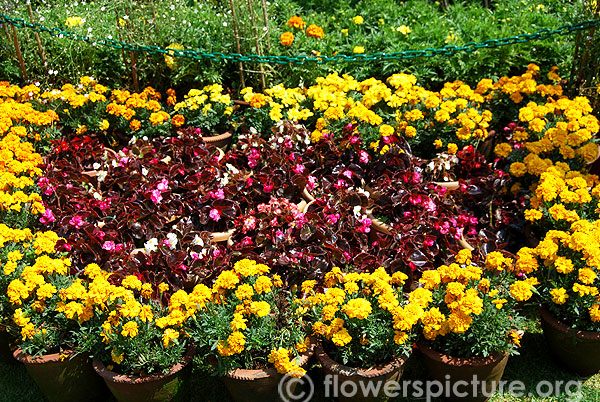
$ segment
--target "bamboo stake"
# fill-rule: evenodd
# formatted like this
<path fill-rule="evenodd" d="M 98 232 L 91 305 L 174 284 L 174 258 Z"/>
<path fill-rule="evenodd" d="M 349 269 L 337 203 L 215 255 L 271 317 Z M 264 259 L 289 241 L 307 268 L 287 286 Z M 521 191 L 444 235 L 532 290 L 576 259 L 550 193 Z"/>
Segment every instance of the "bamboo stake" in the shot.
<path fill-rule="evenodd" d="M 24 61 L 22 55 L 20 46 L 18 40 L 16 29 L 14 25 L 11 25 L 12 31 L 13 40 L 17 56 L 20 66 L 23 77 L 23 78 L 26 82 L 28 79 Z"/>
<path fill-rule="evenodd" d="M 270 41 L 270 34 L 268 22 L 267 8 L 266 4 L 266 0 L 262 0 L 262 3 L 263 17 L 266 30 L 267 46 L 267 50 L 270 54 L 271 48 Z"/>
<path fill-rule="evenodd" d="M 137 65 L 134 51 L 130 50 L 131 70 L 132 74 L 133 84 L 135 91 L 139 93 L 140 91 L 137 69 Z M 126 20 L 126 26 L 129 34 L 133 31 L 132 30 L 129 20 Z M 130 15 L 130 11 L 127 7 L 126 11 L 128 15 Z M 131 40 L 131 35 L 129 35 L 129 39 Z"/>
<path fill-rule="evenodd" d="M 120 19 L 117 8 L 115 10 L 116 22 L 118 35 L 119 41 L 123 42 L 121 31 L 120 23 Z M 127 66 L 127 61 L 125 53 L 125 51 L 122 47 L 121 49 L 121 53 L 124 65 Z"/>
<path fill-rule="evenodd" d="M 235 40 L 236 40 L 236 45 L 237 51 L 240 55 L 241 53 L 240 37 L 239 35 L 237 15 L 235 10 L 235 6 L 233 0 L 229 0 L 230 5 L 232 12 L 233 23 Z M 240 79 L 242 88 L 246 87 L 245 82 L 245 78 L 244 73 L 243 62 L 239 60 L 238 64 Z"/>
<path fill-rule="evenodd" d="M 39 52 L 43 67 L 47 65 L 44 53 L 39 34 L 38 32 L 34 32 L 34 35 L 37 43 L 38 51 Z M 28 3 L 27 6 L 29 16 L 32 23 L 36 23 L 32 9 L 30 3 Z"/>
<path fill-rule="evenodd" d="M 255 41 L 256 51 L 258 56 L 262 56 L 260 44 L 259 37 L 254 16 L 251 0 L 247 0 L 248 8 L 249 9 L 251 25 L 252 25 L 255 37 Z M 266 88 L 266 84 L 264 71 L 262 63 L 259 63 L 259 69 L 261 77 L 262 88 L 263 90 Z"/>

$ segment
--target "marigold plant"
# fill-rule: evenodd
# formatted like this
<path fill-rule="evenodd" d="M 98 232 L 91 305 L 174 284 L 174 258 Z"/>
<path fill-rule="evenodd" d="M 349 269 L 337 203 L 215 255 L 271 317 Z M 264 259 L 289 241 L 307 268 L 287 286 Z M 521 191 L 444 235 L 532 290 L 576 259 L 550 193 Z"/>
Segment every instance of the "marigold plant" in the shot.
<path fill-rule="evenodd" d="M 442 265 L 435 270 L 425 271 L 419 281 L 422 286 L 410 293 L 409 300 L 420 300 L 425 311 L 419 318 L 424 338 L 431 343 L 433 348 L 442 353 L 458 357 L 487 356 L 497 353 L 515 354 L 520 343 L 520 336 L 518 331 L 522 329 L 522 319 L 514 308 L 517 302 L 526 302 L 532 297 L 536 280 L 531 278 L 517 280 L 513 267 L 515 262 L 498 251 L 487 254 L 484 267 L 474 264 L 471 251 L 464 249 L 457 254 L 454 262 L 448 265 Z"/>
<path fill-rule="evenodd" d="M 402 288 L 408 276 L 399 271 L 390 276 L 383 268 L 379 268 L 372 273 L 343 273 L 339 268 L 335 267 L 326 274 L 324 282 L 325 290 L 315 288 L 316 281 L 305 281 L 302 285 L 302 291 L 306 297 L 297 302 L 309 310 L 307 314 L 310 318 L 308 331 L 320 339 L 326 352 L 336 361 L 350 366 L 365 368 L 381 363 L 386 363 L 395 358 L 406 357 L 412 350 L 416 332 L 414 328 L 423 312 L 423 305 L 421 300 L 414 299 L 410 301 L 403 296 Z"/>
<path fill-rule="evenodd" d="M 279 275 L 269 275 L 270 267 L 248 259 L 242 259 L 235 263 L 232 270 L 223 271 L 215 281 L 209 292 L 210 297 L 205 310 L 197 314 L 195 323 L 190 332 L 196 343 L 208 353 L 212 350 L 218 361 L 216 369 L 221 375 L 238 368 L 249 369 L 261 369 L 273 364 L 279 373 L 299 377 L 305 375 L 305 370 L 298 365 L 298 356 L 311 346 L 302 329 L 302 319 L 299 306 L 290 303 L 291 299 L 283 289 L 283 283 Z"/>

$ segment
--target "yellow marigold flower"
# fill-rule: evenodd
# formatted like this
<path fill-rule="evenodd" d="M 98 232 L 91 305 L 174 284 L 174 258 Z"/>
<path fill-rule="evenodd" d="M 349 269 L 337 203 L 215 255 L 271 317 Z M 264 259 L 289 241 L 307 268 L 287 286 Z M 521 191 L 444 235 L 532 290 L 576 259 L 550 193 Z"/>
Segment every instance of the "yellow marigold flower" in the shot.
<path fill-rule="evenodd" d="M 401 33 L 405 35 L 407 35 L 411 33 L 412 32 L 411 28 L 405 25 L 400 25 L 396 30 Z"/>
<path fill-rule="evenodd" d="M 365 52 L 365 48 L 362 46 L 355 46 L 353 49 L 353 53 L 357 54 L 361 54 Z"/>
<path fill-rule="evenodd" d="M 526 172 L 527 174 L 527 168 L 525 164 L 521 162 L 515 162 L 510 165 L 509 172 L 512 176 L 517 177 L 522 177 Z"/>
<path fill-rule="evenodd" d="M 371 303 L 368 300 L 361 298 L 349 300 L 342 308 L 342 311 L 350 318 L 357 318 L 360 320 L 367 318 L 372 311 Z"/>
<path fill-rule="evenodd" d="M 179 332 L 170 328 L 167 328 L 164 332 L 162 338 L 162 340 L 164 348 L 167 348 L 171 342 L 172 341 L 179 338 Z"/>
<path fill-rule="evenodd" d="M 250 306 L 250 311 L 251 313 L 256 315 L 259 317 L 263 317 L 269 314 L 271 309 L 271 307 L 269 303 L 265 301 L 259 301 L 257 302 L 253 301 Z"/>
<path fill-rule="evenodd" d="M 302 292 L 307 294 L 312 292 L 314 287 L 316 284 L 316 280 L 307 280 L 302 283 L 301 288 Z"/>
<path fill-rule="evenodd" d="M 354 24 L 359 25 L 360 25 L 364 22 L 364 18 L 362 16 L 358 15 L 354 17 L 353 17 L 352 21 L 353 19 Z"/>
<path fill-rule="evenodd" d="M 567 294 L 565 289 L 561 287 L 562 288 L 555 288 L 551 290 L 550 289 L 550 294 L 552 297 L 552 301 L 556 304 L 561 305 L 565 303 L 569 297 L 569 295 Z"/>
<path fill-rule="evenodd" d="M 530 299 L 533 295 L 532 290 L 532 286 L 528 282 L 524 281 L 517 281 L 510 286 L 510 292 L 513 297 L 518 301 L 526 301 Z"/>
<path fill-rule="evenodd" d="M 409 335 L 405 332 L 397 331 L 395 331 L 394 337 L 394 341 L 397 345 L 401 345 L 405 343 L 408 339 Z"/>
<path fill-rule="evenodd" d="M 121 330 L 121 335 L 125 337 L 129 337 L 133 338 L 138 335 L 139 331 L 139 328 L 137 322 L 133 321 L 128 321 L 123 327 L 122 332 Z"/>
<path fill-rule="evenodd" d="M 579 294 L 580 298 L 588 295 L 594 296 L 598 296 L 598 290 L 596 287 L 583 285 L 578 283 L 575 283 L 572 288 L 573 291 Z"/>
<path fill-rule="evenodd" d="M 578 280 L 584 284 L 589 285 L 593 284 L 597 277 L 597 275 L 594 271 L 593 269 L 586 267 L 584 268 L 579 269 L 578 274 Z"/>
<path fill-rule="evenodd" d="M 400 286 L 404 285 L 404 284 L 408 278 L 408 276 L 402 272 L 401 271 L 397 271 L 392 275 L 391 282 L 396 285 Z"/>
<path fill-rule="evenodd" d="M 122 286 L 129 289 L 136 290 L 141 290 L 142 286 L 142 282 L 139 280 L 137 276 L 133 275 L 129 275 L 122 281 L 121 286 Z"/>
<path fill-rule="evenodd" d="M 273 283 L 275 287 L 281 287 L 283 286 L 283 282 L 280 276 L 281 275 L 276 274 L 272 276 L 273 279 Z"/>
<path fill-rule="evenodd" d="M 213 285 L 213 289 L 232 289 L 238 284 L 240 280 L 238 276 L 234 271 L 229 270 L 227 271 L 223 271 L 215 281 Z"/>
<path fill-rule="evenodd" d="M 141 123 L 139 120 L 135 119 L 134 119 L 130 121 L 129 128 L 134 131 L 138 131 L 141 127 Z"/>
<path fill-rule="evenodd" d="M 247 284 L 242 284 L 236 289 L 235 293 L 236 297 L 240 300 L 251 299 L 254 294 L 253 288 L 251 285 Z"/>
<path fill-rule="evenodd" d="M 472 254 L 470 250 L 466 249 L 463 249 L 459 251 L 455 257 L 455 261 L 460 264 L 468 265 L 471 264 Z"/>
<path fill-rule="evenodd" d="M 259 276 L 256 281 L 254 285 L 254 289 L 258 294 L 270 292 L 272 287 L 273 287 L 273 283 L 271 279 L 265 276 Z"/>
<path fill-rule="evenodd" d="M 600 322 L 600 305 L 598 304 L 596 304 L 590 308 L 589 309 L 590 319 L 591 317 L 592 322 Z"/>
<path fill-rule="evenodd" d="M 429 289 L 430 290 L 436 288 L 441 282 L 441 277 L 440 273 L 436 270 L 428 270 L 423 272 L 422 276 L 419 280 L 420 283 L 424 284 L 425 289 Z"/>
<path fill-rule="evenodd" d="M 292 45 L 294 40 L 294 36 L 292 32 L 285 32 L 281 34 L 280 39 L 280 43 L 284 46 L 290 46 Z"/>
<path fill-rule="evenodd" d="M 451 154 L 456 154 L 458 150 L 458 146 L 454 143 L 449 143 L 447 147 L 448 153 Z"/>
<path fill-rule="evenodd" d="M 525 219 L 529 221 L 534 222 L 542 218 L 544 214 L 540 211 L 533 209 L 529 209 L 524 212 Z"/>
<path fill-rule="evenodd" d="M 244 348 L 246 341 L 245 337 L 242 332 L 236 331 L 229 336 L 227 340 L 227 344 L 230 349 L 233 353 L 233 354 L 237 354 L 241 353 L 244 349 Z"/>
<path fill-rule="evenodd" d="M 337 346 L 344 346 L 351 342 L 352 338 L 350 334 L 348 332 L 346 328 L 341 328 L 341 329 L 335 332 L 331 337 L 331 341 Z"/>
<path fill-rule="evenodd" d="M 103 119 L 100 124 L 99 127 L 100 130 L 104 131 L 108 129 L 110 125 L 108 121 L 109 120 Z"/>
<path fill-rule="evenodd" d="M 160 283 L 158 286 L 159 292 L 162 293 L 163 293 L 169 290 L 169 285 L 165 283 Z"/>
<path fill-rule="evenodd" d="M 185 119 L 184 116 L 178 114 L 172 117 L 171 123 L 172 123 L 174 127 L 180 127 L 185 123 Z"/>
<path fill-rule="evenodd" d="M 124 354 L 123 352 L 119 353 L 120 352 L 116 349 L 114 347 L 111 351 L 111 358 L 113 362 L 117 364 L 121 364 L 124 359 Z"/>
<path fill-rule="evenodd" d="M 381 136 L 390 136 L 394 134 L 394 128 L 391 126 L 387 124 L 384 124 L 379 127 L 379 132 Z"/>
<path fill-rule="evenodd" d="M 433 299 L 431 291 L 427 289 L 423 288 L 418 288 L 414 290 L 409 294 L 409 302 L 418 306 L 422 308 L 426 308 Z"/>
<path fill-rule="evenodd" d="M 439 149 L 443 147 L 443 143 L 440 139 L 436 139 L 435 141 L 434 139 L 434 145 L 436 149 Z"/>
<path fill-rule="evenodd" d="M 450 331 L 456 333 L 463 333 L 467 331 L 472 323 L 472 317 L 460 311 L 456 311 L 451 313 L 448 317 L 448 326 Z"/>
<path fill-rule="evenodd" d="M 494 150 L 495 154 L 499 157 L 504 158 L 508 157 L 511 153 L 512 151 L 512 147 L 510 144 L 506 143 L 501 143 L 497 145 L 496 146 Z"/>

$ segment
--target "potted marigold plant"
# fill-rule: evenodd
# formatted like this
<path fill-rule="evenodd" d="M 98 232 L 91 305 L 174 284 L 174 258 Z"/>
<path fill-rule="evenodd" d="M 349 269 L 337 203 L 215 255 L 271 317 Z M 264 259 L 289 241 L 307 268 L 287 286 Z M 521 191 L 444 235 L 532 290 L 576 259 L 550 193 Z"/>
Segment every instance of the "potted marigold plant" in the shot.
<path fill-rule="evenodd" d="M 517 302 L 524 302 L 531 298 L 536 282 L 535 278 L 516 280 L 513 270 L 513 260 L 496 251 L 488 253 L 483 268 L 473 263 L 471 251 L 463 249 L 455 257 L 455 262 L 441 266 L 435 270 L 425 271 L 419 281 L 422 287 L 415 289 L 410 296 L 411 300 L 421 300 L 425 310 L 420 319 L 423 338 L 417 343 L 425 365 L 431 377 L 443 384 L 450 384 L 444 393 L 451 401 L 485 401 L 492 395 L 503 373 L 509 355 L 516 354 L 519 345 L 522 320 L 514 308 Z M 454 384 L 465 382 L 470 385 L 462 389 Z"/>
<path fill-rule="evenodd" d="M 390 275 L 381 267 L 370 273 L 343 273 L 339 267 L 335 267 L 325 275 L 324 286 L 328 289 L 317 292 L 315 288 L 316 280 L 305 281 L 302 285 L 302 291 L 306 297 L 300 302 L 307 310 L 312 332 L 319 340 L 316 351 L 316 355 L 326 375 L 338 376 L 339 382 L 348 381 L 355 383 L 359 392 L 355 395 L 338 394 L 339 401 L 359 401 L 386 400 L 388 395 L 382 390 L 387 389 L 386 383 L 399 380 L 403 372 L 405 363 L 412 351 L 416 333 L 414 329 L 424 309 L 420 299 L 409 300 L 403 296 L 402 287 L 408 277 L 400 271 Z M 372 385 L 378 382 L 379 386 L 368 392 Z"/>
<path fill-rule="evenodd" d="M 583 375 L 591 375 L 600 371 L 600 302 L 599 295 L 600 281 L 598 277 L 600 269 L 600 247 L 597 241 L 600 237 L 600 221 L 577 220 L 566 231 L 550 230 L 536 248 L 524 248 L 517 255 L 517 266 L 537 277 L 540 283 L 539 294 L 542 304 L 540 311 L 544 333 L 551 350 L 566 367 Z"/>
<path fill-rule="evenodd" d="M 123 279 L 120 286 L 114 286 L 111 297 L 105 301 L 105 310 L 104 321 L 96 331 L 97 339 L 95 350 L 94 369 L 103 379 L 115 397 L 121 402 L 152 401 L 169 401 L 181 397 L 184 389 L 184 369 L 193 358 L 195 348 L 191 345 L 184 329 L 184 325 L 188 318 L 203 306 L 210 294 L 209 288 L 198 284 L 190 294 L 181 289 L 171 295 L 168 306 L 164 306 L 154 300 L 156 296 L 168 290 L 168 285 L 163 283 L 155 287 L 148 283 L 142 283 L 134 274 Z"/>
<path fill-rule="evenodd" d="M 291 303 L 291 298 L 282 288 L 283 283 L 278 275 L 269 275 L 269 267 L 249 259 L 242 259 L 235 263 L 232 270 L 223 271 L 213 284 L 211 297 L 205 310 L 199 311 L 195 318 L 195 325 L 191 325 L 190 333 L 202 352 L 211 355 L 211 362 L 215 373 L 221 375 L 226 387 L 236 401 L 267 401 L 278 400 L 278 385 L 284 376 L 301 377 L 305 374 L 304 366 L 312 353 L 312 344 L 303 331 L 301 311 L 299 305 Z M 283 388 L 292 393 L 294 382 Z"/>
<path fill-rule="evenodd" d="M 94 312 L 93 302 L 85 298 L 86 288 L 78 278 L 69 274 L 71 267 L 70 259 L 53 251 L 60 238 L 53 232 L 39 232 L 32 236 L 24 231 L 23 237 L 10 245 L 5 245 L 3 252 L 8 251 L 4 256 L 8 260 L 4 266 L 4 277 L 0 283 L 6 279 L 11 280 L 2 296 L 3 305 L 12 312 L 12 320 L 20 336 L 19 346 L 14 353 L 15 358 L 23 364 L 49 401 L 70 401 L 74 400 L 89 401 L 102 400 L 106 393 L 106 389 L 91 368 L 89 356 L 90 344 L 89 329 L 98 326 Z"/>

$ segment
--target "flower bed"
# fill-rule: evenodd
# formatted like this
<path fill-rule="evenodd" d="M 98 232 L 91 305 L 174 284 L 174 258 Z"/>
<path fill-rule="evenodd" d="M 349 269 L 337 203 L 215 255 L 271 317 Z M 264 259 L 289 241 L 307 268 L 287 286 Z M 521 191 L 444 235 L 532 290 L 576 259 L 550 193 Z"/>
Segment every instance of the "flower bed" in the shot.
<path fill-rule="evenodd" d="M 506 302 L 528 302 L 537 286 L 551 312 L 569 324 L 585 330 L 598 330 L 598 243 L 589 240 L 597 236 L 599 179 L 585 170 L 597 156 L 598 121 L 585 98 L 563 98 L 561 85 L 541 85 L 537 66 L 530 65 L 525 75 L 482 81 L 475 90 L 461 83 L 448 84 L 438 93 L 426 91 L 405 75 L 393 75 L 388 83 L 330 76 L 283 105 L 283 92 L 244 92 L 251 106 L 246 111 L 230 110 L 239 117 L 237 142 L 224 151 L 200 140 L 196 128 L 186 125 L 185 106 L 167 113 L 175 98 L 161 106 L 156 91 L 133 94 L 106 88 L 83 78 L 81 86 L 64 88 L 60 94 L 0 84 L 0 109 L 7 111 L 0 125 L 2 165 L 0 323 L 19 336 L 23 350 L 30 355 L 76 348 L 117 366 L 124 373 L 140 375 L 167 370 L 186 353 L 191 330 L 201 354 L 217 349 L 218 359 L 241 355 L 218 363 L 221 369 L 263 369 L 272 362 L 280 373 L 304 374 L 293 361 L 305 348 L 298 343 L 304 330 L 318 334 L 342 348 L 365 327 L 364 339 L 380 337 L 366 324 L 374 302 L 379 315 L 391 318 L 396 344 L 406 346 L 419 324 L 426 339 L 443 352 L 463 357 L 515 352 L 520 320 L 503 309 Z M 527 248 L 513 233 L 525 227 L 527 220 L 541 223 L 535 228 L 542 241 Z M 364 340 L 344 350 L 325 345 L 325 351 L 354 365 L 361 345 L 370 350 Z M 269 357 L 252 355 L 254 346 L 246 350 L 246 328 L 260 328 L 260 348 L 269 348 Z M 230 103 L 217 86 L 187 95 L 223 104 Z M 125 128 L 145 112 L 142 136 L 135 127 Z M 294 336 L 271 339 L 275 332 L 291 326 Z M 394 359 L 393 348 L 365 354 Z M 390 282 L 410 293 L 405 304 Z M 219 323 L 217 333 L 203 337 L 210 322 Z M 458 180 L 453 191 L 436 180 Z M 491 332 L 486 322 L 508 321 Z M 275 119 L 276 109 L 297 121 Z M 372 298 L 356 299 L 358 285 Z M 319 305 L 321 319 L 305 314 Z M 367 366 L 384 362 L 360 357 Z M 442 145 L 446 148 L 435 155 L 427 152 Z M 58 104 L 64 116 L 51 112 Z M 59 125 L 68 114 L 70 124 Z"/>

